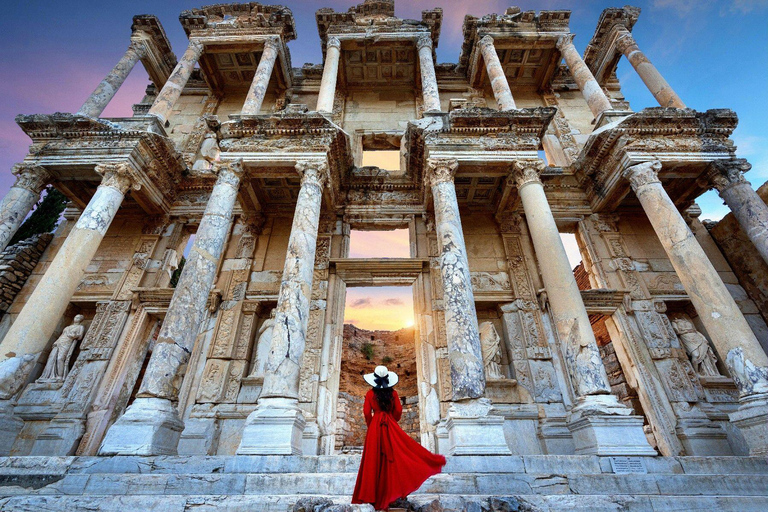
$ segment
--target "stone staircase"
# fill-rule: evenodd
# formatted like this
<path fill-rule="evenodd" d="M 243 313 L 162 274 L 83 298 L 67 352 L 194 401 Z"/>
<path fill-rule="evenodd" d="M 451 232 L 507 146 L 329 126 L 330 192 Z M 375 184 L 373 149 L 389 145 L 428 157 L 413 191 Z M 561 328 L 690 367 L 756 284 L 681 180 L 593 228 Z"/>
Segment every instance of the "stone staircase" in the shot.
<path fill-rule="evenodd" d="M 0 510 L 27 511 L 50 510 L 85 511 L 175 511 L 200 510 L 310 512 L 372 511 L 372 507 L 347 507 L 355 480 L 360 456 L 285 457 L 281 456 L 185 456 L 129 457 L 0 457 Z M 641 459 L 647 473 L 615 474 L 609 457 L 583 456 L 467 456 L 450 458 L 444 472 L 428 480 L 410 499 L 412 511 L 543 511 L 568 510 L 665 511 L 673 510 L 768 511 L 768 459 L 761 457 L 661 457 Z"/>

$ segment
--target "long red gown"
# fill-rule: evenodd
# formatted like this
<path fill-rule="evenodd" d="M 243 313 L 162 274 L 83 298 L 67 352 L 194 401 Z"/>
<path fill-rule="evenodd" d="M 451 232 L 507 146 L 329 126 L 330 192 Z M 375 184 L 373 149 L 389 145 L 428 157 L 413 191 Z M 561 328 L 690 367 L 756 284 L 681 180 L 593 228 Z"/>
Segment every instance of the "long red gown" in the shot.
<path fill-rule="evenodd" d="M 400 498 L 404 498 L 419 488 L 426 479 L 433 475 L 441 472 L 442 467 L 446 462 L 445 457 L 430 452 L 408 436 L 398 425 L 402 412 L 402 405 L 396 391 L 393 390 L 393 402 L 394 410 L 390 413 L 381 410 L 372 389 L 366 395 L 364 405 L 364 414 L 368 428 L 360 466 L 352 499 L 353 504 L 372 503 L 376 509 L 387 509 L 390 503 Z"/>

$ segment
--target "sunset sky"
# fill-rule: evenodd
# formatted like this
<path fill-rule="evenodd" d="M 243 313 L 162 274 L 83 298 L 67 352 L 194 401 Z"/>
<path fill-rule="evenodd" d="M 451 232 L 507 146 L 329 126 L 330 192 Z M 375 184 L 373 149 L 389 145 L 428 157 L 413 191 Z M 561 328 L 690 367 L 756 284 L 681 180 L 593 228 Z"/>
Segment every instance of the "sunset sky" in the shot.
<path fill-rule="evenodd" d="M 87 0 L 14 0 L 4 3 L 0 27 L 0 67 L 3 71 L 0 83 L 0 194 L 4 194 L 13 182 L 10 166 L 24 158 L 30 141 L 13 121 L 16 114 L 75 112 L 128 47 L 132 15 L 143 13 L 158 15 L 177 55 L 183 54 L 187 41 L 178 19 L 180 11 L 213 2 L 137 0 L 127 1 Z M 644 10 L 632 33 L 640 46 L 688 106 L 695 109 L 731 108 L 740 115 L 740 123 L 733 137 L 740 156 L 749 159 L 754 169 L 746 176 L 756 188 L 768 178 L 768 0 L 651 0 L 633 2 Z M 420 20 L 420 10 L 442 6 L 444 15 L 436 62 L 456 62 L 460 53 L 462 20 L 466 14 L 501 13 L 514 2 L 525 10 L 572 9 L 570 24 L 577 48 L 581 53 L 592 36 L 602 8 L 627 3 L 586 0 L 497 1 L 491 0 L 401 0 L 396 3 L 396 16 Z M 294 68 L 306 62 L 320 63 L 321 54 L 314 14 L 322 6 L 344 11 L 357 2 L 335 0 L 276 0 L 292 9 L 296 20 L 298 39 L 289 43 Z M 131 116 L 131 105 L 140 101 L 149 79 L 139 64 L 104 113 L 105 117 Z M 617 69 L 624 93 L 635 111 L 658 105 L 624 58 Z M 360 254 L 379 257 L 403 254 L 386 250 L 407 251 L 407 236 L 404 243 L 385 234 L 381 245 L 370 239 L 360 244 Z M 404 304 L 391 303 L 382 319 L 404 317 L 402 309 L 411 295 L 410 288 L 404 288 L 387 297 L 384 288 L 358 299 L 370 298 L 372 304 L 398 297 Z M 714 191 L 698 199 L 704 218 L 718 219 L 728 211 Z M 348 298 L 358 292 L 350 289 Z"/>

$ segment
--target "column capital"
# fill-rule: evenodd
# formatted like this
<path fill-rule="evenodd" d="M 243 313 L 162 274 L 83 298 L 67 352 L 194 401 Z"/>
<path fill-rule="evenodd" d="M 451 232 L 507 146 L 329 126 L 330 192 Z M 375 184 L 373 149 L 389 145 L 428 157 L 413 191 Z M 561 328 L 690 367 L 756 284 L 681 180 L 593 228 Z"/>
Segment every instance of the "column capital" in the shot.
<path fill-rule="evenodd" d="M 217 182 L 228 182 L 233 188 L 238 189 L 240 184 L 240 181 L 244 173 L 244 167 L 243 169 L 242 158 L 237 160 L 227 161 L 223 162 L 219 161 L 214 163 L 213 168 L 214 172 L 218 175 Z"/>
<path fill-rule="evenodd" d="M 335 36 L 329 36 L 326 43 L 326 48 L 330 48 L 333 47 L 339 49 L 340 49 L 341 43 L 339 38 Z"/>
<path fill-rule="evenodd" d="M 117 163 L 108 163 L 96 165 L 95 170 L 98 174 L 102 176 L 102 180 L 99 186 L 111 187 L 117 189 L 121 194 L 125 194 L 129 189 L 138 190 L 142 187 L 138 182 L 136 173 L 130 164 L 123 162 Z"/>
<path fill-rule="evenodd" d="M 269 48 L 273 50 L 278 50 L 279 46 L 280 38 L 278 37 L 270 37 L 264 40 L 264 50 L 268 50 L 266 49 Z"/>
<path fill-rule="evenodd" d="M 574 34 L 568 34 L 560 36 L 557 40 L 556 45 L 557 49 L 563 52 L 566 48 L 574 46 L 573 45 Z"/>
<path fill-rule="evenodd" d="M 716 188 L 720 193 L 735 185 L 742 184 L 750 184 L 742 174 L 750 170 L 752 166 L 748 163 L 746 159 L 733 159 L 729 160 L 716 160 L 711 162 L 702 179 L 703 185 L 709 188 Z"/>
<path fill-rule="evenodd" d="M 189 41 L 188 45 L 188 49 L 192 49 L 199 54 L 203 51 L 205 45 L 202 41 L 196 38 L 190 38 Z"/>
<path fill-rule="evenodd" d="M 427 183 L 431 186 L 441 183 L 448 182 L 452 182 L 458 167 L 458 160 L 454 158 L 428 158 L 425 176 Z"/>
<path fill-rule="evenodd" d="M 652 161 L 644 162 L 633 165 L 626 168 L 622 171 L 622 176 L 628 180 L 634 190 L 642 186 L 654 183 L 661 183 L 658 177 L 658 173 L 662 167 L 661 161 L 657 160 Z"/>
<path fill-rule="evenodd" d="M 11 173 L 16 177 L 16 181 L 13 186 L 31 191 L 35 194 L 40 194 L 47 184 L 51 182 L 52 178 L 51 174 L 44 168 L 40 166 L 22 163 L 18 163 L 13 165 Z"/>
<path fill-rule="evenodd" d="M 432 49 L 433 45 L 432 39 L 429 34 L 422 34 L 417 37 L 416 42 L 417 50 L 419 51 L 425 47 Z"/>
<path fill-rule="evenodd" d="M 637 44 L 632 35 L 624 26 L 618 25 L 613 28 L 616 34 L 615 43 L 616 47 L 622 54 L 626 54 L 632 47 L 636 47 Z"/>
<path fill-rule="evenodd" d="M 139 59 L 143 59 L 147 56 L 148 52 L 146 45 L 141 38 L 132 38 L 126 53 L 132 52 L 136 54 Z"/>
<path fill-rule="evenodd" d="M 314 160 L 308 160 L 304 161 L 298 161 L 294 166 L 301 176 L 301 185 L 310 184 L 314 184 L 321 188 L 324 187 L 328 180 L 328 167 L 326 163 Z"/>
<path fill-rule="evenodd" d="M 487 35 L 483 37 L 477 42 L 478 46 L 482 49 L 486 49 L 489 48 L 489 47 L 495 51 L 494 40 L 490 35 Z"/>
<path fill-rule="evenodd" d="M 541 183 L 540 174 L 545 168 L 546 164 L 540 159 L 534 160 L 517 160 L 512 163 L 512 171 L 509 178 L 517 185 L 518 189 L 522 188 L 526 185 L 533 183 Z"/>

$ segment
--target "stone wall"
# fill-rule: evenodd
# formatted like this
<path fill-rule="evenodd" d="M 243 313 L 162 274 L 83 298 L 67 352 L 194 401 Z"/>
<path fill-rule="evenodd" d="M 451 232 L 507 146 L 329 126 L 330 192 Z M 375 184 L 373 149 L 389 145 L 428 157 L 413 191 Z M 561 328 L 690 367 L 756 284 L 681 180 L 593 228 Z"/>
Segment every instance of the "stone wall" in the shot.
<path fill-rule="evenodd" d="M 20 291 L 38 263 L 44 251 L 53 238 L 53 233 L 43 233 L 31 237 L 5 249 L 0 255 L 0 316 L 5 314 L 10 308 L 15 298 Z"/>

